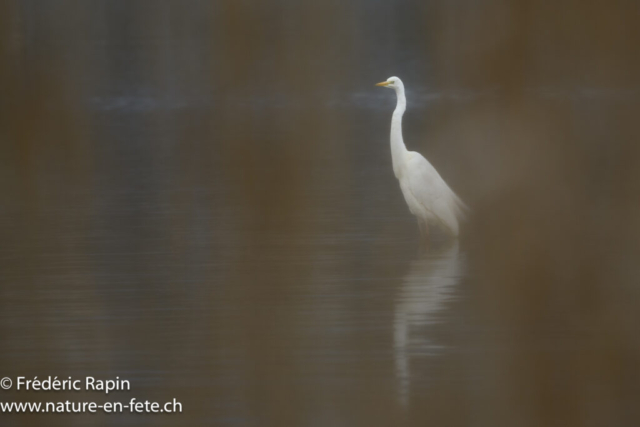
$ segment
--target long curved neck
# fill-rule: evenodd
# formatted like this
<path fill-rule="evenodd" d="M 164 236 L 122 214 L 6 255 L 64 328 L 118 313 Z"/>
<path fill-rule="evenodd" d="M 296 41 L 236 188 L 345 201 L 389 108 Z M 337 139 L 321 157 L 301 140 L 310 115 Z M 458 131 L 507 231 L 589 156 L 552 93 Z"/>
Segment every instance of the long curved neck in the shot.
<path fill-rule="evenodd" d="M 397 89 L 397 105 L 392 117 L 390 138 L 391 150 L 394 174 L 398 178 L 404 164 L 407 150 L 403 140 L 402 131 L 402 118 L 406 108 L 406 100 L 404 90 L 405 89 L 401 87 Z"/>

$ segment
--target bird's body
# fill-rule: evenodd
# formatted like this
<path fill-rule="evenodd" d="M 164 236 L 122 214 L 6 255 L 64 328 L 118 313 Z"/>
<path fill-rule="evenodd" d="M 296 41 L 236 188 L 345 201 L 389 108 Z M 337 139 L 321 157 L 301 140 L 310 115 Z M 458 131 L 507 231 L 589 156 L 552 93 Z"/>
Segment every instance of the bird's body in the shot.
<path fill-rule="evenodd" d="M 394 174 L 399 181 L 402 192 L 411 213 L 417 217 L 418 223 L 423 236 L 427 238 L 429 226 L 436 225 L 452 236 L 459 236 L 459 221 L 463 218 L 466 206 L 461 200 L 449 187 L 429 161 L 419 153 L 407 150 L 402 137 L 402 118 L 406 108 L 406 98 L 402 81 L 396 77 L 392 77 L 378 85 L 395 89 L 397 96 L 397 105 L 392 117 L 390 140 Z"/>

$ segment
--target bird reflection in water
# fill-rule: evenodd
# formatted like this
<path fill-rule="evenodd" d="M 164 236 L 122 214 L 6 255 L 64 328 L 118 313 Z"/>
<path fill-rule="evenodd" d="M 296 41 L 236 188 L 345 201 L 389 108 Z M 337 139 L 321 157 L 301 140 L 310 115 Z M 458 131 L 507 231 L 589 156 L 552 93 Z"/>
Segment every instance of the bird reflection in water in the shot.
<path fill-rule="evenodd" d="M 444 247 L 434 249 L 422 254 L 410 264 L 410 268 L 404 279 L 395 303 L 394 335 L 394 349 L 395 371 L 399 385 L 398 396 L 401 403 L 406 406 L 409 399 L 411 380 L 411 357 L 436 354 L 442 347 L 430 340 L 420 328 L 430 324 L 436 323 L 442 320 L 441 311 L 446 308 L 448 302 L 452 299 L 455 288 L 464 272 L 464 264 L 459 254 L 458 240 L 449 243 Z"/>

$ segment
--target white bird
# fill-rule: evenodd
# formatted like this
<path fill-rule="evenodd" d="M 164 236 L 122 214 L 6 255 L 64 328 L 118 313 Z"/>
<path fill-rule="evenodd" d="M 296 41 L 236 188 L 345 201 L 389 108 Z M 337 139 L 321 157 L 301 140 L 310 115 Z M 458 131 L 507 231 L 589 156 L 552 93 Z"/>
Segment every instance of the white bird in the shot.
<path fill-rule="evenodd" d="M 430 225 L 439 226 L 451 236 L 457 237 L 459 233 L 459 222 L 464 216 L 464 211 L 468 209 L 462 200 L 454 193 L 427 159 L 417 152 L 408 151 L 403 140 L 402 131 L 402 118 L 406 108 L 406 100 L 404 86 L 401 80 L 397 77 L 391 77 L 385 81 L 375 85 L 395 90 L 397 97 L 397 105 L 392 116 L 390 138 L 391 151 L 394 174 L 399 181 L 402 192 L 411 213 L 417 217 L 418 225 L 423 238 L 428 239 Z"/>

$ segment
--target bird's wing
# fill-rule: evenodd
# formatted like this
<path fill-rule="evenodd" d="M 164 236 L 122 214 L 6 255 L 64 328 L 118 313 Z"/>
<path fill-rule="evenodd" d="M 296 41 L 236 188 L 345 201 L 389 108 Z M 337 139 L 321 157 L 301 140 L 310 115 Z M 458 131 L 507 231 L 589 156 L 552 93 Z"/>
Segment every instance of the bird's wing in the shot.
<path fill-rule="evenodd" d="M 408 161 L 408 165 L 407 172 L 409 180 L 409 187 L 416 200 L 440 222 L 442 226 L 456 236 L 458 230 L 458 220 L 463 216 L 464 204 L 449 187 L 436 170 L 423 156 L 416 152 L 411 152 Z"/>

